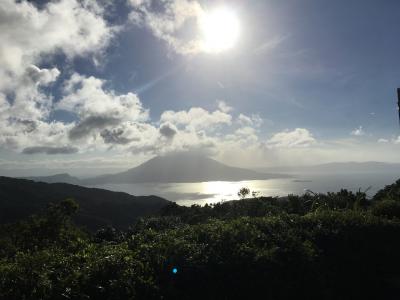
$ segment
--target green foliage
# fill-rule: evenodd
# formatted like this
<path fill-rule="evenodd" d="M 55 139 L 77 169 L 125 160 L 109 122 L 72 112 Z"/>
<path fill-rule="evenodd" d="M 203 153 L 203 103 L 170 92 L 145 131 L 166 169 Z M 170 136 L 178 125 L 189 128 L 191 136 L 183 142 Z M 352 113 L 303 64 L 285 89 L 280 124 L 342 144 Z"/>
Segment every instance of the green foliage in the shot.
<path fill-rule="evenodd" d="M 68 199 L 56 204 L 50 204 L 47 210 L 42 214 L 30 216 L 27 220 L 12 224 L 4 225 L 0 227 L 0 245 L 5 244 L 0 250 L 1 255 L 10 256 L 15 254 L 19 251 L 34 251 L 48 248 L 55 244 L 65 248 L 66 250 L 76 248 L 86 236 L 88 235 L 70 222 L 79 207 L 73 199 Z"/>
<path fill-rule="evenodd" d="M 400 201 L 400 179 L 391 185 L 386 186 L 385 188 L 377 192 L 375 196 L 373 197 L 373 201 L 381 201 L 387 199 L 389 200 Z"/>
<path fill-rule="evenodd" d="M 373 204 L 371 211 L 373 215 L 389 218 L 400 218 L 400 179 L 393 184 L 385 187 L 385 188 L 379 191 L 375 195 L 372 200 Z"/>
<path fill-rule="evenodd" d="M 242 187 L 239 191 L 238 193 L 238 197 L 241 199 L 243 199 L 247 197 L 250 193 L 250 189 L 246 187 Z"/>
<path fill-rule="evenodd" d="M 391 199 L 387 199 L 378 202 L 374 204 L 371 211 L 373 215 L 378 216 L 380 216 L 390 218 L 400 218 L 400 201 L 390 200 Z"/>
<path fill-rule="evenodd" d="M 361 192 L 354 193 L 344 190 L 337 193 L 319 194 L 309 192 L 301 196 L 290 195 L 284 198 L 258 197 L 203 206 L 182 207 L 172 203 L 163 208 L 157 216 L 139 219 L 126 231 L 121 231 L 110 226 L 105 227 L 92 234 L 83 231 L 73 224 L 73 219 L 78 207 L 74 201 L 68 200 L 52 205 L 44 212 L 17 223 L 0 226 L 0 299 L 228 299 L 395 299 L 400 289 L 400 239 L 399 202 L 392 187 L 380 193 L 371 201 Z"/>
<path fill-rule="evenodd" d="M 229 219 L 243 216 L 258 217 L 285 214 L 293 214 L 304 215 L 310 212 L 321 210 L 365 210 L 371 205 L 371 201 L 367 199 L 366 193 L 362 192 L 358 192 L 354 193 L 347 190 L 342 190 L 336 193 L 316 194 L 310 191 L 301 196 L 293 195 L 289 195 L 281 198 L 271 197 L 259 197 L 234 201 L 224 202 L 204 206 L 194 205 L 187 207 L 180 206 L 175 203 L 171 203 L 161 209 L 160 216 L 174 216 L 187 223 L 193 224 L 206 221 L 210 218 Z"/>
<path fill-rule="evenodd" d="M 250 189 L 246 187 L 242 187 L 239 191 L 238 193 L 238 197 L 241 199 L 243 199 L 247 197 L 250 193 Z"/>

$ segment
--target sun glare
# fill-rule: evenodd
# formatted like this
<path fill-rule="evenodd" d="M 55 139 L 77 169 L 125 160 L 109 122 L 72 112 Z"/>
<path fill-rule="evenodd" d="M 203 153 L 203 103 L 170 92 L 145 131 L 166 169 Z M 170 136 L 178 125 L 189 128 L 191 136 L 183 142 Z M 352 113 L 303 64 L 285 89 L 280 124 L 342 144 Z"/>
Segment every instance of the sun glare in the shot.
<path fill-rule="evenodd" d="M 239 21 L 236 14 L 232 11 L 226 8 L 219 8 L 209 12 L 206 12 L 200 21 L 200 27 L 203 38 L 203 47 L 205 52 L 212 53 L 218 53 L 229 49 L 233 47 L 237 42 L 239 35 L 240 30 Z"/>

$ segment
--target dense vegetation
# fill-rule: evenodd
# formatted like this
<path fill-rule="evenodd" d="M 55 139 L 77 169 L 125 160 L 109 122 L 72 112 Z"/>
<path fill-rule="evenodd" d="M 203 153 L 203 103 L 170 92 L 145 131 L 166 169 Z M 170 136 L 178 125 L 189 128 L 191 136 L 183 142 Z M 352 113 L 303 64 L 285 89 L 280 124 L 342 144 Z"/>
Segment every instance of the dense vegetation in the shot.
<path fill-rule="evenodd" d="M 75 226 L 70 220 L 78 209 L 76 202 L 69 200 L 50 206 L 42 213 L 16 223 L 2 226 L 0 230 L 0 299 L 397 299 L 400 291 L 400 181 L 383 189 L 369 200 L 364 192 L 354 193 L 344 190 L 337 193 L 319 194 L 308 193 L 302 196 L 291 195 L 283 199 L 259 197 L 204 206 L 181 207 L 175 204 L 169 204 L 156 216 L 141 219 L 131 226 L 129 230 L 121 231 L 108 227 L 91 234 Z"/>

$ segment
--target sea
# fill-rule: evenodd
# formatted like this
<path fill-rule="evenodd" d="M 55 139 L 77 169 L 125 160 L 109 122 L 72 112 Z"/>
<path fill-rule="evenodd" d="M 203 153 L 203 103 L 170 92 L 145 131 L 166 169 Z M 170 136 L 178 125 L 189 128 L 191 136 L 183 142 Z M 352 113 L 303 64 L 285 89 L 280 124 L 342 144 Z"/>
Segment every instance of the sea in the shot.
<path fill-rule="evenodd" d="M 115 191 L 119 191 L 128 193 L 132 195 L 156 195 L 185 206 L 189 206 L 195 204 L 202 205 L 238 199 L 237 193 L 242 187 L 246 187 L 260 196 L 270 196 L 277 197 L 286 196 L 290 194 L 303 195 L 307 190 L 317 193 L 337 192 L 344 188 L 355 192 L 359 190 L 365 192 L 370 198 L 380 189 L 400 179 L 400 174 L 397 172 L 372 172 L 320 173 L 322 172 L 296 173 L 284 173 L 292 176 L 289 178 L 281 178 L 266 180 L 239 181 L 235 182 L 229 181 L 218 181 L 187 183 L 148 183 L 126 184 L 111 184 L 99 185 L 95 187 Z"/>

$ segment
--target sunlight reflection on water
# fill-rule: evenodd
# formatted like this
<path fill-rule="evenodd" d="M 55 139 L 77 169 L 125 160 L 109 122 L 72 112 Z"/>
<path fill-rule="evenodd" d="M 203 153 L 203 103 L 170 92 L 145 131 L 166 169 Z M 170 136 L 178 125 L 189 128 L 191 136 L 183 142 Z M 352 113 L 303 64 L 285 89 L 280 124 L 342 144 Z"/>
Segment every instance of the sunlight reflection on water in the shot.
<path fill-rule="evenodd" d="M 107 184 L 96 187 L 117 191 L 122 191 L 134 195 L 156 195 L 176 202 L 181 205 L 188 205 L 197 204 L 201 205 L 230 200 L 238 199 L 237 193 L 241 187 L 248 187 L 252 191 L 259 192 L 260 196 L 285 196 L 289 194 L 303 194 L 305 189 L 309 189 L 315 192 L 325 193 L 329 191 L 339 191 L 342 187 L 356 192 L 358 189 L 365 190 L 370 186 L 372 186 L 368 193 L 371 197 L 378 190 L 388 184 L 392 183 L 398 179 L 400 175 L 396 173 L 372 173 L 342 174 L 315 174 L 299 175 L 293 178 L 231 182 L 227 181 L 219 181 L 192 183 L 151 183 L 129 184 Z"/>

